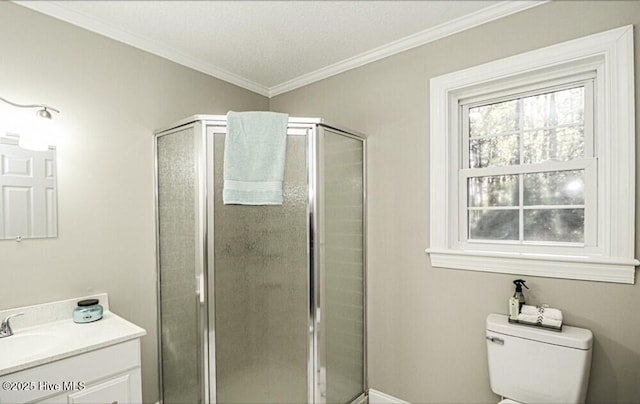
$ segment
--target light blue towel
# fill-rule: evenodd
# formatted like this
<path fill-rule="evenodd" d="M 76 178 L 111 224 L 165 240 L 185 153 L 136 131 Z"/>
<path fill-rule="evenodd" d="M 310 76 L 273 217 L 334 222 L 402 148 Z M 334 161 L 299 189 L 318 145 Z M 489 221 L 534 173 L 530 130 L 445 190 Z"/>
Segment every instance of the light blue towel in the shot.
<path fill-rule="evenodd" d="M 237 112 L 229 111 L 227 115 L 227 134 L 225 138 L 223 204 L 262 205 L 278 205 L 283 203 L 283 186 L 285 162 L 288 119 L 288 114 L 280 113 L 256 111 L 246 112 Z"/>

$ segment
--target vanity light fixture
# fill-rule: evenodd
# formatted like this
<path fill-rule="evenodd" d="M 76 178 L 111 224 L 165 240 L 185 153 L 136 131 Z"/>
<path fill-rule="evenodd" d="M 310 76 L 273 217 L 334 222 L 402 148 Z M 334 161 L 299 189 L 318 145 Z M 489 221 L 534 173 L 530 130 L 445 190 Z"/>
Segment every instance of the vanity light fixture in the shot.
<path fill-rule="evenodd" d="M 25 149 L 40 151 L 44 151 L 48 150 L 49 146 L 55 144 L 54 133 L 51 111 L 60 113 L 60 111 L 50 106 L 42 104 L 21 104 L 15 103 L 0 96 L 0 100 L 12 106 L 19 108 L 37 108 L 35 116 L 36 117 L 25 123 L 26 127 L 21 129 L 18 146 Z"/>

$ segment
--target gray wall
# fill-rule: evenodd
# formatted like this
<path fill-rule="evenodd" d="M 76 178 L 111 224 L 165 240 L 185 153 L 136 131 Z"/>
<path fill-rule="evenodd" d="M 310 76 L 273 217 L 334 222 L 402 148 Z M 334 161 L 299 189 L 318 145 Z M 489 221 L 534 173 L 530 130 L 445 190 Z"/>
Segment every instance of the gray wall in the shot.
<path fill-rule="evenodd" d="M 143 386 L 145 403 L 157 402 L 156 297 L 153 130 L 195 113 L 225 114 L 229 109 L 269 109 L 266 98 L 155 56 L 7 2 L 0 2 L 0 96 L 22 103 L 47 103 L 63 111 L 56 118 L 64 128 L 62 143 L 58 148 L 59 238 L 50 240 L 0 241 L 0 309 L 75 297 L 97 292 L 109 292 L 112 311 L 145 328 L 148 333 L 142 340 Z"/>
<path fill-rule="evenodd" d="M 507 299 L 513 292 L 511 275 L 432 268 L 424 251 L 429 245 L 429 82 L 431 77 L 582 36 L 629 24 L 636 24 L 636 55 L 639 43 L 637 26 L 640 22 L 640 2 L 572 2 L 549 3 L 382 60 L 271 99 L 269 108 L 299 116 L 320 116 L 331 122 L 359 130 L 369 136 L 368 309 L 369 375 L 370 387 L 415 403 L 497 402 L 489 389 L 483 324 L 489 312 L 507 313 Z M 629 285 L 527 277 L 531 291 L 526 294 L 531 303 L 544 302 L 564 310 L 567 323 L 592 329 L 595 336 L 592 372 L 588 402 L 640 402 L 640 285 Z M 636 77 L 640 77 L 640 60 L 636 57 Z"/>

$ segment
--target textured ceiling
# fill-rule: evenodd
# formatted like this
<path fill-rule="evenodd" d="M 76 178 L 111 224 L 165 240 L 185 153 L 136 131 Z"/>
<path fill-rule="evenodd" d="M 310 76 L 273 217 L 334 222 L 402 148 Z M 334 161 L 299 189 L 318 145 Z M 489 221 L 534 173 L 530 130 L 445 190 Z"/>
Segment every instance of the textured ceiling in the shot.
<path fill-rule="evenodd" d="M 132 45 L 268 96 L 283 92 L 437 38 L 538 4 L 527 1 L 473 1 L 15 1 L 22 5 Z"/>

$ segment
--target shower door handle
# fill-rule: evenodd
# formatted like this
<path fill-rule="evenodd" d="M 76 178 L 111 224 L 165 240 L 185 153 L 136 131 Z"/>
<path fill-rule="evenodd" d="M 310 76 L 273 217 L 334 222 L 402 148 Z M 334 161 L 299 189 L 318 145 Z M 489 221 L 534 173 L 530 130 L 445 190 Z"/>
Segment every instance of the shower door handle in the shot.
<path fill-rule="evenodd" d="M 196 292 L 200 303 L 203 304 L 205 303 L 204 290 L 204 274 L 199 274 L 196 279 L 197 283 L 197 288 Z"/>

